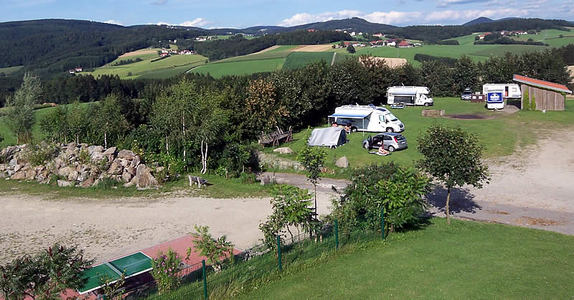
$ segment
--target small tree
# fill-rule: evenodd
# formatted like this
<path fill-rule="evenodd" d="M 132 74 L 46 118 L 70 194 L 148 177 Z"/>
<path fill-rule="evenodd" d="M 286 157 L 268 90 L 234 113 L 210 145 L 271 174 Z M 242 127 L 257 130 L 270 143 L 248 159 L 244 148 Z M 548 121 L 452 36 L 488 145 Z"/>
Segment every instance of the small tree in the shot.
<path fill-rule="evenodd" d="M 273 197 L 270 202 L 272 206 L 272 212 L 268 217 L 266 222 L 259 225 L 260 230 L 264 233 L 264 243 L 270 248 L 275 248 L 275 238 L 287 229 L 293 242 L 294 238 L 289 226 L 295 227 L 299 233 L 301 228 L 307 231 L 311 231 L 313 222 L 313 209 L 310 207 L 311 203 L 311 195 L 306 190 L 291 186 L 279 185 L 272 190 Z"/>
<path fill-rule="evenodd" d="M 152 262 L 152 275 L 156 283 L 160 295 L 170 291 L 177 289 L 181 283 L 180 278 L 177 273 L 181 270 L 181 259 L 177 253 L 170 249 L 166 254 L 160 252 L 157 257 Z"/>
<path fill-rule="evenodd" d="M 483 147 L 475 135 L 466 132 L 460 128 L 450 128 L 439 125 L 433 125 L 418 140 L 418 150 L 423 154 L 423 159 L 418 162 L 419 167 L 444 184 L 447 188 L 446 213 L 447 222 L 450 224 L 450 214 L 449 207 L 451 191 L 453 187 L 461 186 L 467 184 L 473 185 L 474 187 L 481 188 L 484 182 L 488 183 L 488 167 L 481 162 Z"/>
<path fill-rule="evenodd" d="M 298 155 L 298 160 L 304 167 L 306 171 L 307 179 L 313 184 L 314 188 L 314 211 L 315 217 L 316 219 L 318 214 L 317 211 L 317 184 L 320 179 L 321 169 L 325 165 L 326 152 L 322 148 L 306 146 Z"/>
<path fill-rule="evenodd" d="M 233 259 L 233 250 L 234 246 L 231 242 L 227 241 L 226 236 L 221 236 L 217 239 L 213 238 L 209 232 L 209 226 L 200 226 L 194 225 L 196 232 L 191 234 L 195 238 L 194 243 L 194 251 L 200 255 L 207 257 L 207 262 L 217 271 L 221 270 L 223 264 L 227 258 Z M 187 248 L 187 257 L 191 256 L 192 248 Z"/>
<path fill-rule="evenodd" d="M 42 90 L 40 79 L 33 75 L 26 73 L 23 78 L 23 82 L 20 88 L 15 92 L 14 96 L 9 98 L 7 103 L 8 109 L 6 114 L 11 128 L 15 133 L 17 137 L 17 143 L 24 142 L 28 142 L 32 137 L 32 127 L 35 121 L 33 109 L 33 105 L 39 102 L 41 96 Z"/>
<path fill-rule="evenodd" d="M 4 297 L 8 299 L 22 299 L 26 297 L 44 299 L 60 299 L 62 294 L 67 289 L 77 289 L 81 287 L 85 280 L 81 276 L 81 272 L 91 266 L 92 261 L 84 259 L 82 250 L 79 250 L 75 247 L 67 247 L 57 244 L 55 244 L 42 252 L 32 257 L 26 256 L 18 258 L 6 265 L 0 267 L 0 289 Z"/>

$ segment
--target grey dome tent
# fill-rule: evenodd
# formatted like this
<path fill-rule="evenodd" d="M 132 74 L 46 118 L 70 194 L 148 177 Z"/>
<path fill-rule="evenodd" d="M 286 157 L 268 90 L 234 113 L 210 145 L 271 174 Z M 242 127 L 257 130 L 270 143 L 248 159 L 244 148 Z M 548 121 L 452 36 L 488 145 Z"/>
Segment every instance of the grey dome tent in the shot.
<path fill-rule="evenodd" d="M 308 146 L 326 146 L 331 148 L 335 148 L 342 145 L 346 143 L 346 133 L 343 128 L 335 127 L 330 127 L 326 128 L 318 128 L 313 130 L 310 137 L 308 141 Z"/>

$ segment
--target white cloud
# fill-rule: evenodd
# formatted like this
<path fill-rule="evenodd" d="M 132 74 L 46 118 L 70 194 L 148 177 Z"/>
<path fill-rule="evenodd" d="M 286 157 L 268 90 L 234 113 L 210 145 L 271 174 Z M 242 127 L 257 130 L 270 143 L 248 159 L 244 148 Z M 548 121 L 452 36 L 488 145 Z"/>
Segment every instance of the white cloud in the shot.
<path fill-rule="evenodd" d="M 460 10 L 439 10 L 430 12 L 416 11 L 376 11 L 368 13 L 352 10 L 346 10 L 335 12 L 328 12 L 316 14 L 304 13 L 298 13 L 289 18 L 285 19 L 278 24 L 281 26 L 292 26 L 310 23 L 317 22 L 354 17 L 362 18 L 370 22 L 376 23 L 397 25 L 412 24 L 456 24 L 483 16 L 495 19 L 507 17 L 526 17 L 530 15 L 532 11 L 527 8 L 515 8 L 482 9 Z"/>
<path fill-rule="evenodd" d="M 467 4 L 484 2 L 488 2 L 490 0 L 440 0 L 438 4 L 439 7 L 444 7 L 452 5 L 458 5 Z"/>
<path fill-rule="evenodd" d="M 338 19 L 342 19 L 354 17 L 360 15 L 361 13 L 360 11 L 352 10 L 343 10 L 335 12 L 327 12 L 318 14 L 300 13 L 296 14 L 289 18 L 283 20 L 277 25 L 282 26 L 293 26 L 310 23 L 316 22 L 320 22 Z"/>
<path fill-rule="evenodd" d="M 361 17 L 370 22 L 376 23 L 387 24 L 402 24 L 409 23 L 416 20 L 420 20 L 420 18 L 424 16 L 422 12 L 406 12 L 390 11 L 388 12 L 373 12 L 359 17 Z"/>
<path fill-rule="evenodd" d="M 186 21 L 178 25 L 181 25 L 179 26 L 197 27 L 201 27 L 210 24 L 210 22 L 205 19 L 201 18 L 197 18 L 191 21 Z"/>
<path fill-rule="evenodd" d="M 108 20 L 102 22 L 105 23 L 117 25 L 122 25 L 122 26 L 124 25 L 120 22 L 112 19 Z"/>

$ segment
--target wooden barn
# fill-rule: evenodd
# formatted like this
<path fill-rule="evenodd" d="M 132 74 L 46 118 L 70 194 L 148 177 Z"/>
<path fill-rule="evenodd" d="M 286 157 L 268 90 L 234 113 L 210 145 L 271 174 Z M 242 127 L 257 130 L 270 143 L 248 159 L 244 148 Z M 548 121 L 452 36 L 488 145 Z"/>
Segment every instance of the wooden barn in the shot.
<path fill-rule="evenodd" d="M 565 102 L 566 94 L 572 94 L 572 92 L 564 85 L 527 77 L 525 76 L 515 74 L 512 79 L 521 84 L 522 97 L 521 104 L 521 108 L 530 107 L 535 107 L 536 110 L 543 110 L 547 111 L 552 110 L 565 110 Z"/>

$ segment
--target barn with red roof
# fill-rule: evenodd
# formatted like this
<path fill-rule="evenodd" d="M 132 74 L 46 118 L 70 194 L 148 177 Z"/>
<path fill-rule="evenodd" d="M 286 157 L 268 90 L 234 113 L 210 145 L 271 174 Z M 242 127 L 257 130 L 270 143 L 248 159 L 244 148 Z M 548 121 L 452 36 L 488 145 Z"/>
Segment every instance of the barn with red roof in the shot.
<path fill-rule="evenodd" d="M 537 79 L 515 74 L 512 79 L 521 84 L 522 96 L 521 108 L 528 107 L 534 107 L 538 110 L 564 110 L 566 94 L 572 94 L 572 91 L 568 89 L 565 85 Z M 525 101 L 529 101 L 526 104 Z"/>

